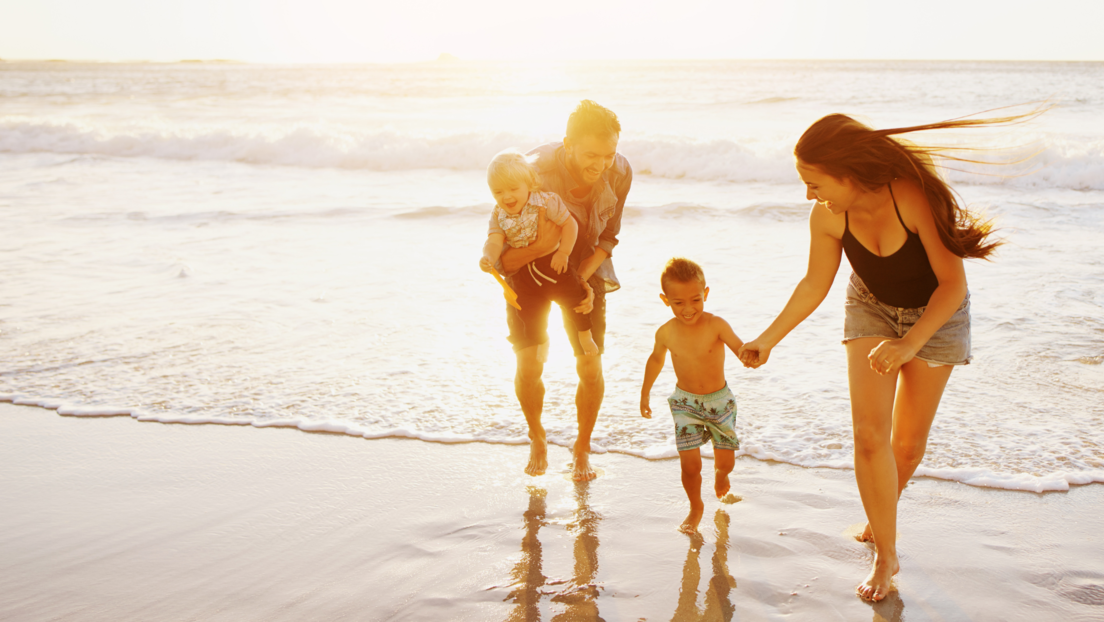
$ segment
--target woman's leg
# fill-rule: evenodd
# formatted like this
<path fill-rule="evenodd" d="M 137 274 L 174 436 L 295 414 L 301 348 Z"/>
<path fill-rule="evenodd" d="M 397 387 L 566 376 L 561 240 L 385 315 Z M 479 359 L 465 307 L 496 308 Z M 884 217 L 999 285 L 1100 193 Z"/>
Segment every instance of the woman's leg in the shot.
<path fill-rule="evenodd" d="M 930 428 L 953 367 L 949 366 L 931 367 L 925 362 L 914 359 L 901 368 L 894 404 L 891 443 L 897 468 L 899 497 L 924 456 Z M 860 537 L 861 541 L 875 541 L 869 523 Z"/>
<path fill-rule="evenodd" d="M 847 342 L 848 370 L 855 450 L 855 475 L 863 505 L 876 543 L 876 552 L 873 568 L 864 582 L 857 587 L 858 594 L 866 599 L 881 600 L 888 593 L 892 576 L 899 570 L 896 549 L 896 517 L 898 476 L 891 440 L 894 400 L 897 377 L 877 374 L 870 367 L 867 355 L 883 338 L 864 338 Z"/>

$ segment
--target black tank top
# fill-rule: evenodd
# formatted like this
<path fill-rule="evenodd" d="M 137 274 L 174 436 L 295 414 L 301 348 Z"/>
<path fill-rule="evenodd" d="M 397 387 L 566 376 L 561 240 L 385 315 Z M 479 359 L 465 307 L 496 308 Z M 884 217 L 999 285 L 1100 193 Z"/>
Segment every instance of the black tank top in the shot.
<path fill-rule="evenodd" d="M 933 271 L 919 235 L 910 231 L 901 217 L 890 185 L 889 187 L 896 214 L 907 234 L 906 243 L 893 254 L 885 257 L 878 256 L 867 249 L 850 233 L 848 216 L 845 211 L 845 229 L 842 239 L 843 248 L 854 271 L 878 300 L 888 305 L 903 308 L 925 307 L 939 283 Z"/>

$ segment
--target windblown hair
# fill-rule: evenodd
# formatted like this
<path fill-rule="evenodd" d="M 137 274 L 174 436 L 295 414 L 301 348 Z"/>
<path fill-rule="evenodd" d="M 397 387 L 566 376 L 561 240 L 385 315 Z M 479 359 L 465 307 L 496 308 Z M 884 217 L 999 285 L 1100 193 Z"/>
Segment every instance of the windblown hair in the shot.
<path fill-rule="evenodd" d="M 817 166 L 838 179 L 849 178 L 866 191 L 874 191 L 899 178 L 911 179 L 921 187 L 927 198 L 942 242 L 955 255 L 965 258 L 986 258 L 1002 242 L 988 239 L 993 230 L 991 221 L 983 220 L 971 213 L 957 200 L 953 191 L 937 172 L 931 156 L 936 155 L 946 160 L 975 163 L 979 161 L 950 154 L 961 149 L 918 146 L 895 136 L 921 131 L 1007 125 L 1023 122 L 1041 114 L 1047 108 L 1037 108 L 1027 114 L 989 118 L 963 118 L 923 125 L 879 130 L 875 130 L 843 114 L 831 114 L 820 119 L 807 129 L 796 145 L 794 155 L 803 163 Z"/>
<path fill-rule="evenodd" d="M 568 118 L 566 134 L 570 140 L 575 141 L 585 136 L 594 136 L 604 140 L 619 136 L 621 129 L 619 121 L 615 113 L 591 100 L 582 100 Z"/>
<path fill-rule="evenodd" d="M 489 185 L 498 182 L 515 182 L 524 184 L 532 191 L 540 190 L 541 182 L 536 166 L 537 155 L 527 156 L 514 149 L 507 149 L 494 156 L 487 169 L 487 180 Z"/>
<path fill-rule="evenodd" d="M 705 279 L 703 270 L 698 264 L 690 260 L 680 257 L 676 257 L 668 261 L 661 276 L 661 287 L 666 293 L 666 287 L 669 282 L 673 281 L 683 283 L 687 283 L 696 280 L 704 287 L 705 285 Z"/>

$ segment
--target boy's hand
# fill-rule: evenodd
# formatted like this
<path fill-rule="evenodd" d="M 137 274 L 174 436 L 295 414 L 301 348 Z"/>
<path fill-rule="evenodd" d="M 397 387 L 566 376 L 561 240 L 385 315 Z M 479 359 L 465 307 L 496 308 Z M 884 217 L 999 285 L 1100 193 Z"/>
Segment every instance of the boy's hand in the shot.
<path fill-rule="evenodd" d="M 640 402 L 640 412 L 642 417 L 650 419 L 652 412 L 650 406 L 650 395 L 642 395 Z"/>
<path fill-rule="evenodd" d="M 481 270 L 488 273 L 492 272 L 494 269 L 494 263 L 487 257 L 485 256 L 480 259 L 479 265 Z"/>
<path fill-rule="evenodd" d="M 553 255 L 550 264 L 553 269 L 559 274 L 562 274 L 566 271 L 568 263 L 568 253 L 558 250 Z"/>

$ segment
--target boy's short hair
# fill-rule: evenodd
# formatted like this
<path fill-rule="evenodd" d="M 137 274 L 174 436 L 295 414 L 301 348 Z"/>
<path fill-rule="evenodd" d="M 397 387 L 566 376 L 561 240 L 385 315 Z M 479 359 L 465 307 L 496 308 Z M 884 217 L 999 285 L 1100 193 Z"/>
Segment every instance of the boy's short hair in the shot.
<path fill-rule="evenodd" d="M 668 282 L 673 281 L 684 283 L 690 282 L 696 279 L 704 288 L 705 282 L 704 272 L 701 267 L 696 263 L 688 259 L 677 257 L 668 261 L 661 276 L 661 287 L 666 294 L 666 286 Z"/>
<path fill-rule="evenodd" d="M 582 100 L 568 119 L 566 134 L 571 141 L 576 141 L 585 136 L 593 136 L 603 140 L 618 137 L 622 128 L 615 113 L 591 100 Z"/>
<path fill-rule="evenodd" d="M 529 156 L 524 155 L 517 150 L 511 148 L 503 151 L 494 156 L 487 169 L 487 180 L 489 185 L 497 181 L 513 181 L 526 184 L 530 190 L 538 190 L 541 185 L 539 176 L 535 164 L 539 156 L 535 155 Z"/>

